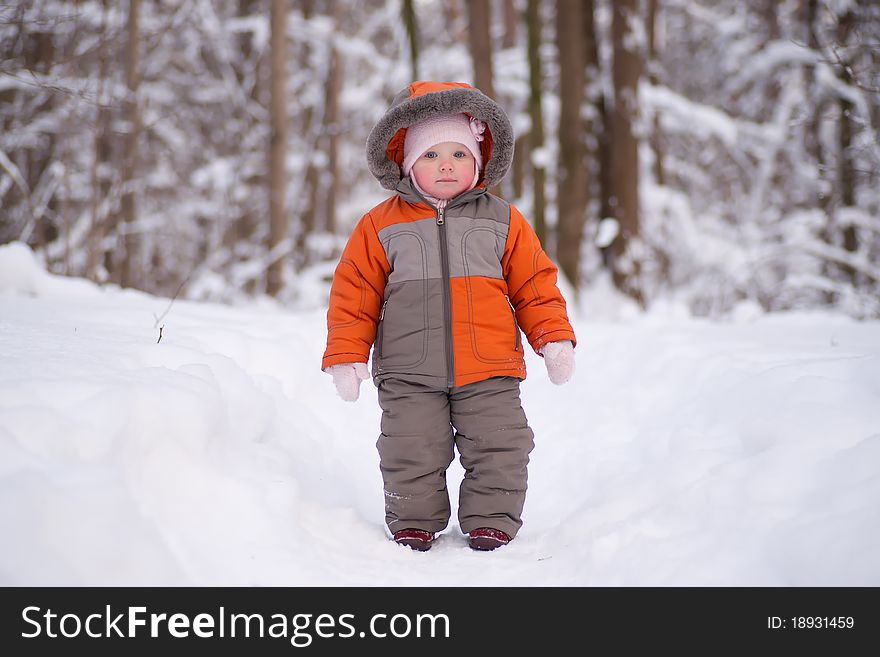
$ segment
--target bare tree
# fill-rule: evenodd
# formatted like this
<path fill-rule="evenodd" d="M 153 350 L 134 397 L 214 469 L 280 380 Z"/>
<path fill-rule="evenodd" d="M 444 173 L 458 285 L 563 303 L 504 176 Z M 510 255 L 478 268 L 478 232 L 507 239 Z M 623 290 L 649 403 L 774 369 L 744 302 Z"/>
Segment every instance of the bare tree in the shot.
<path fill-rule="evenodd" d="M 320 187 L 320 171 L 316 158 L 309 158 L 303 180 L 304 191 L 298 199 L 294 210 L 299 216 L 299 221 L 295 228 L 295 244 L 293 254 L 296 267 L 302 267 L 308 263 L 307 239 L 316 229 Z M 302 139 L 308 143 L 312 134 L 318 131 L 312 124 L 315 118 L 312 104 L 302 108 L 300 122 Z M 295 45 L 298 51 L 297 64 L 301 70 L 310 70 L 312 66 L 311 61 L 311 45 L 308 38 L 299 40 Z M 300 9 L 303 20 L 308 23 L 313 16 L 314 2 L 310 1 L 300 3 Z"/>
<path fill-rule="evenodd" d="M 58 142 L 57 134 L 50 131 L 47 135 L 46 146 L 40 151 L 29 154 L 28 179 L 28 186 L 35 196 L 40 196 L 40 189 L 51 175 L 49 169 L 56 156 L 55 150 Z M 51 29 L 39 29 L 39 24 L 31 36 L 32 44 L 26 51 L 30 70 L 43 75 L 50 71 L 55 57 L 55 44 Z M 34 241 L 37 247 L 43 249 L 55 238 L 58 232 L 58 226 L 53 223 L 57 206 L 56 197 L 53 195 L 46 204 L 35 202 L 37 213 L 33 218 L 34 224 Z M 50 114 L 56 103 L 55 94 L 48 93 L 40 107 L 40 114 Z"/>
<path fill-rule="evenodd" d="M 268 244 L 270 262 L 268 266 L 266 286 L 267 293 L 272 296 L 277 296 L 283 285 L 283 257 L 282 249 L 287 237 L 287 220 L 285 208 L 285 188 L 287 180 L 285 169 L 285 162 L 287 150 L 286 59 L 286 23 L 287 15 L 286 0 L 272 0 L 270 12 L 270 41 L 271 45 L 270 84 L 271 91 L 270 110 L 269 179 L 269 218 L 270 222 Z"/>
<path fill-rule="evenodd" d="M 855 164 L 853 158 L 853 136 L 855 131 L 853 125 L 854 104 L 851 99 L 842 96 L 839 101 L 840 113 L 840 120 L 838 138 L 839 151 L 838 155 L 839 163 L 837 183 L 840 195 L 838 209 L 850 208 L 856 205 L 855 197 L 856 177 Z M 851 40 L 851 34 L 855 27 L 857 18 L 853 10 L 848 10 L 840 17 L 838 23 L 838 35 L 839 43 L 846 44 Z M 852 253 L 857 252 L 859 245 L 856 227 L 846 222 L 842 222 L 843 249 Z M 843 82 L 849 85 L 853 84 L 852 71 L 852 62 L 842 58 L 842 64 L 838 69 L 838 75 Z M 844 271 L 854 283 L 857 275 L 856 270 L 844 264 Z"/>
<path fill-rule="evenodd" d="M 129 8 L 127 32 L 128 38 L 126 49 L 126 82 L 127 92 L 123 107 L 126 128 L 123 152 L 121 209 L 123 251 L 118 280 L 122 287 L 130 287 L 138 283 L 141 276 L 138 253 L 139 243 L 136 226 L 136 193 L 138 169 L 138 144 L 140 133 L 140 114 L 138 104 L 138 89 L 140 81 L 140 33 L 139 22 L 140 0 L 129 0 Z"/>
<path fill-rule="evenodd" d="M 517 37 L 519 18 L 515 0 L 502 0 L 502 15 L 504 30 L 502 40 L 502 48 L 506 49 L 513 48 L 517 45 Z"/>
<path fill-rule="evenodd" d="M 522 196 L 527 157 L 528 133 L 515 135 L 515 143 L 514 156 L 511 169 L 511 175 L 503 181 L 509 195 L 512 199 L 517 199 Z M 502 0 L 502 14 L 504 30 L 502 40 L 502 48 L 509 49 L 518 47 L 518 35 L 521 17 L 515 0 Z M 513 98 L 503 98 L 508 103 L 514 100 Z"/>
<path fill-rule="evenodd" d="M 330 44 L 329 53 L 328 74 L 325 99 L 325 125 L 327 153 L 327 176 L 324 230 L 329 233 L 334 233 L 336 225 L 336 202 L 339 189 L 339 173 L 338 169 L 340 132 L 342 128 L 339 103 L 344 73 L 343 68 L 343 62 L 338 45 L 335 41 Z M 337 36 L 341 30 L 342 10 L 342 3 L 333 3 L 333 18 Z"/>
<path fill-rule="evenodd" d="M 490 20 L 491 8 L 488 0 L 474 0 L 467 3 L 469 20 L 468 25 L 469 44 L 474 70 L 474 82 L 476 87 L 489 97 L 494 98 L 492 55 L 492 44 L 490 32 Z"/>
<path fill-rule="evenodd" d="M 260 97 L 266 86 L 261 84 L 260 67 L 261 54 L 255 54 L 253 31 L 245 30 L 238 33 L 237 43 L 239 56 L 234 61 L 234 69 L 238 83 L 247 95 L 247 100 L 256 105 L 260 105 Z M 261 214 L 254 205 L 242 204 L 239 210 L 240 214 L 232 222 L 226 237 L 227 247 L 247 243 L 257 232 Z M 263 12 L 261 0 L 238 0 L 236 17 L 245 21 L 253 18 Z M 252 173 L 247 183 L 254 188 L 263 188 L 266 184 L 264 171 L 261 169 Z M 251 292 L 255 292 L 253 280 L 248 286 Z"/>
<path fill-rule="evenodd" d="M 821 93 L 816 74 L 816 63 L 810 62 L 805 67 L 806 75 L 807 97 L 815 99 L 816 105 L 810 108 L 810 117 L 804 133 L 804 139 L 807 152 L 816 163 L 818 175 L 824 178 L 825 165 L 820 130 L 821 123 L 820 119 L 825 99 L 820 97 Z M 802 5 L 803 41 L 808 48 L 818 53 L 821 49 L 817 34 L 817 28 L 819 9 L 817 0 L 806 0 Z M 827 212 L 828 194 L 821 194 L 818 200 L 821 207 Z"/>
<path fill-rule="evenodd" d="M 584 130 L 586 136 L 588 201 L 590 212 L 588 219 L 602 219 L 614 216 L 610 206 L 611 188 L 610 137 L 608 128 L 609 122 L 606 110 L 606 99 L 602 83 L 602 73 L 599 55 L 599 44 L 595 27 L 594 6 L 593 0 L 584 0 L 582 10 L 585 66 L 586 98 L 588 106 L 587 119 Z M 610 268 L 610 248 L 602 247 L 603 264 Z"/>
<path fill-rule="evenodd" d="M 0 122 L 0 132 L 13 140 L 0 148 L 0 208 L 3 220 L 0 224 L 0 239 L 21 239 L 41 249 L 57 237 L 57 200 L 50 191 L 55 185 L 54 166 L 59 148 L 58 134 L 53 128 L 40 130 L 38 141 L 19 134 L 28 124 L 46 126 L 51 124 L 57 104 L 51 89 L 36 82 L 28 89 L 26 85 L 4 84 L 0 92 L 0 108 L 7 110 Z M 0 72 L 17 59 L 29 79 L 41 80 L 49 75 L 56 54 L 53 30 L 40 8 L 34 8 L 19 2 L 17 7 L 8 7 L 4 13 L 4 33 L 0 43 Z"/>
<path fill-rule="evenodd" d="M 419 41 L 418 22 L 413 0 L 403 0 L 401 8 L 402 17 L 407 36 L 411 73 L 411 80 L 415 81 L 419 79 Z"/>
<path fill-rule="evenodd" d="M 468 3 L 468 30 L 469 44 L 473 65 L 475 86 L 484 94 L 494 99 L 492 43 L 490 31 L 491 11 L 489 0 L 475 0 Z M 501 194 L 500 185 L 496 185 L 491 192 L 497 195 Z"/>
<path fill-rule="evenodd" d="M 612 27 L 614 104 L 611 127 L 612 141 L 612 208 L 619 225 L 619 232 L 612 245 L 612 256 L 613 278 L 617 287 L 642 304 L 645 302 L 639 278 L 641 267 L 640 256 L 634 247 L 639 238 L 640 229 L 638 144 L 634 129 L 639 116 L 638 89 L 643 67 L 635 36 L 632 32 L 637 15 L 638 0 L 618 0 L 613 3 Z"/>
<path fill-rule="evenodd" d="M 106 104 L 106 90 L 108 83 L 108 69 L 110 58 L 107 53 L 106 35 L 108 31 L 108 0 L 102 0 L 102 7 L 99 38 L 99 44 L 97 49 L 98 61 L 97 102 L 94 109 L 93 142 L 90 177 L 90 216 L 89 235 L 86 246 L 87 252 L 86 258 L 85 275 L 93 280 L 98 280 L 98 269 L 104 257 L 104 244 L 106 209 L 106 201 L 109 190 L 109 185 L 104 164 L 109 161 L 111 146 L 109 140 L 110 113 Z"/>
<path fill-rule="evenodd" d="M 647 13 L 646 22 L 648 43 L 647 44 L 648 50 L 647 55 L 649 75 L 649 82 L 656 87 L 660 82 L 659 76 L 660 64 L 658 59 L 656 34 L 657 28 L 658 0 L 647 0 Z M 663 156 L 660 140 L 660 120 L 659 113 L 654 112 L 651 133 L 651 146 L 653 154 L 653 171 L 656 184 L 664 185 Z"/>
<path fill-rule="evenodd" d="M 580 255 L 586 217 L 588 196 L 583 123 L 581 118 L 584 98 L 586 61 L 583 34 L 582 0 L 556 0 L 556 33 L 560 71 L 560 112 L 558 136 L 559 155 L 558 170 L 558 193 L 557 256 L 560 267 L 570 283 L 577 289 L 579 281 Z"/>
<path fill-rule="evenodd" d="M 527 0 L 526 18 L 528 38 L 529 86 L 529 113 L 531 121 L 528 143 L 528 150 L 532 176 L 533 196 L 532 218 L 536 233 L 542 245 L 546 247 L 545 190 L 544 188 L 546 176 L 543 160 L 544 137 L 543 116 L 541 104 L 542 90 L 542 78 L 540 52 L 542 23 L 540 16 L 540 0 Z"/>

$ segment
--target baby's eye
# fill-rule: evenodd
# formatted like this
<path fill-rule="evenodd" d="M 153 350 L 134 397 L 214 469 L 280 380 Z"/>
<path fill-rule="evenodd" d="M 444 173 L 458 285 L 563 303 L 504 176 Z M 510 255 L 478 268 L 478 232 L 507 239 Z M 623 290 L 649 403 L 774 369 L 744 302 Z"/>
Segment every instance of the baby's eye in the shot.
<path fill-rule="evenodd" d="M 454 157 L 459 158 L 459 159 L 467 157 L 467 154 L 463 151 L 457 151 L 454 153 Z"/>
<path fill-rule="evenodd" d="M 428 159 L 433 159 L 437 157 L 437 153 L 433 151 L 428 151 L 422 156 Z"/>

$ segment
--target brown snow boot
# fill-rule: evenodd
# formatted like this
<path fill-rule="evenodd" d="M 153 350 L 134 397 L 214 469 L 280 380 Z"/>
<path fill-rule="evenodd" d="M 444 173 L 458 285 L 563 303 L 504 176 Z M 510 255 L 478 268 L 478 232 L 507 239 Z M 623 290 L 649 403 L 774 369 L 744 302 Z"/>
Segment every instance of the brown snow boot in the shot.
<path fill-rule="evenodd" d="M 511 539 L 505 532 L 496 529 L 483 527 L 474 530 L 469 533 L 468 544 L 472 549 L 482 551 L 490 551 L 509 543 Z"/>
<path fill-rule="evenodd" d="M 430 549 L 435 538 L 434 533 L 417 529 L 408 528 L 395 532 L 392 539 L 398 544 L 407 546 L 416 551 L 426 551 Z"/>

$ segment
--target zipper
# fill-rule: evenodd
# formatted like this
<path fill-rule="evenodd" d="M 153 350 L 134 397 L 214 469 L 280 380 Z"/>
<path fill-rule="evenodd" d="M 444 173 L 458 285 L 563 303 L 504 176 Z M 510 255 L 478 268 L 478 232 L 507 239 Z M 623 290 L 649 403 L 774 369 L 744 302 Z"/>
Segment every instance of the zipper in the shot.
<path fill-rule="evenodd" d="M 445 341 L 447 376 L 447 387 L 452 388 L 454 384 L 454 357 L 452 340 L 451 311 L 451 294 L 450 275 L 448 257 L 448 250 L 444 212 L 444 208 L 437 208 L 437 222 L 439 234 L 440 256 L 442 273 L 443 297 L 443 307 L 445 326 Z"/>
<path fill-rule="evenodd" d="M 513 321 L 514 328 L 515 334 L 515 351 L 518 352 L 520 348 L 521 340 L 520 332 L 516 321 L 515 310 L 513 305 L 508 296 L 504 294 L 504 297 L 508 304 L 510 308 Z"/>
<path fill-rule="evenodd" d="M 377 359 L 378 360 L 382 358 L 382 346 L 384 335 L 384 322 L 383 324 L 388 299 L 386 299 L 381 307 L 377 329 L 376 343 Z"/>

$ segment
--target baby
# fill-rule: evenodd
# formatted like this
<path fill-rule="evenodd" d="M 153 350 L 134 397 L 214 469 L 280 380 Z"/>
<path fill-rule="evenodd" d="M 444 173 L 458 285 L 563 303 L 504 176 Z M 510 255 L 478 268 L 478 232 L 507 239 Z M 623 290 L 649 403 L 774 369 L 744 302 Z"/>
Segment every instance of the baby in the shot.
<path fill-rule="evenodd" d="M 564 383 L 573 375 L 575 338 L 556 279 L 557 270 L 543 250 L 533 229 L 515 207 L 487 191 L 502 179 L 512 161 L 514 138 L 509 120 L 498 104 L 468 84 L 449 82 L 416 82 L 400 93 L 369 135 L 367 153 L 370 170 L 393 195 L 365 214 L 352 232 L 335 272 L 330 292 L 327 345 L 321 368 L 331 374 L 339 395 L 346 401 L 357 400 L 361 381 L 370 378 L 366 364 L 372 348 L 372 376 L 383 413 L 377 446 L 385 494 L 385 522 L 395 542 L 420 551 L 428 550 L 451 517 L 445 474 L 457 448 L 465 474 L 459 492 L 458 523 L 472 549 L 488 551 L 507 544 L 519 532 L 527 485 L 527 464 L 535 440 L 521 405 L 519 385 L 526 375 L 521 329 L 532 348 L 543 357 L 552 383 Z"/>

